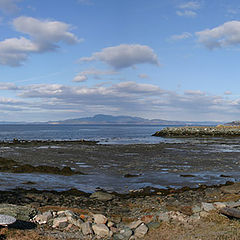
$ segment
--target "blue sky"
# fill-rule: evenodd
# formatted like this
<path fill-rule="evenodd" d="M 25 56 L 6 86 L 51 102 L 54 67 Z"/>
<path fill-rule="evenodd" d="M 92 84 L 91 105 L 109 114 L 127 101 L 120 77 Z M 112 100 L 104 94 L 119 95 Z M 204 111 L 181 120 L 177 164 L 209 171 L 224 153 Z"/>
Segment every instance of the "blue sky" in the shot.
<path fill-rule="evenodd" d="M 149 118 L 158 118 L 170 120 L 209 120 L 230 121 L 240 119 L 240 91 L 239 82 L 240 70 L 239 66 L 240 52 L 240 2 L 235 0 L 196 0 L 191 1 L 173 0 L 53 0 L 0 0 L 0 25 L 1 29 L 0 46 L 0 121 L 43 121 L 92 116 L 96 114 L 128 115 Z"/>

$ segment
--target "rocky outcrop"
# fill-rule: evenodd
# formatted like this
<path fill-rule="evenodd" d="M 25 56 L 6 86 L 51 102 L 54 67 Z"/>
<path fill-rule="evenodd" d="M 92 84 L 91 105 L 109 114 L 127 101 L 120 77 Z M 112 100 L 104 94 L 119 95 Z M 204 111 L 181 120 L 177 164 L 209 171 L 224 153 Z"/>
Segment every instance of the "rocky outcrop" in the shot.
<path fill-rule="evenodd" d="M 192 127 L 186 126 L 188 127 L 168 127 L 156 132 L 153 136 L 164 137 L 203 137 L 207 136 L 214 137 L 229 137 L 240 136 L 240 127 L 228 126 L 205 127 Z"/>

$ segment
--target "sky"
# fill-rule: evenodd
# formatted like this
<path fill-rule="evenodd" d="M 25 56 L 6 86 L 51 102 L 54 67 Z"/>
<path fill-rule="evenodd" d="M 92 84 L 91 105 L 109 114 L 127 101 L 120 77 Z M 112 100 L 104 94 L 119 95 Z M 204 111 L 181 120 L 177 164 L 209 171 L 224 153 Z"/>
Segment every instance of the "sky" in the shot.
<path fill-rule="evenodd" d="M 240 2 L 236 0 L 196 0 L 191 1 L 177 0 L 24 0 L 0 0 L 0 121 L 43 121 L 85 117 L 97 114 L 126 115 L 155 119 L 201 121 L 231 121 L 240 119 Z"/>

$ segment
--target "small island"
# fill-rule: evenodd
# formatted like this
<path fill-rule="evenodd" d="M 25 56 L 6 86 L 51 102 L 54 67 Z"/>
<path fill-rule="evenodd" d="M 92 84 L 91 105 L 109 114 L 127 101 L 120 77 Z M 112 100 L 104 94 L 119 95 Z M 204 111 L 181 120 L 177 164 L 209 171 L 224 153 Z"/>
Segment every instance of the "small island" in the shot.
<path fill-rule="evenodd" d="M 153 136 L 162 137 L 213 137 L 231 137 L 240 136 L 240 126 L 238 125 L 232 126 L 234 125 L 220 125 L 216 126 L 194 126 L 174 127 L 168 127 L 156 132 Z"/>

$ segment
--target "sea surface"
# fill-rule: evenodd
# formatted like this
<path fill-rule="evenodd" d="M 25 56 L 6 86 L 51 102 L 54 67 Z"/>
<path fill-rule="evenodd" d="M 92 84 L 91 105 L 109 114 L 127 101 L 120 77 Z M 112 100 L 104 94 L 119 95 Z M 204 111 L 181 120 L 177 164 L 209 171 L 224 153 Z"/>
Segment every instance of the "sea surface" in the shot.
<path fill-rule="evenodd" d="M 226 157 L 219 161 L 225 161 L 229 159 L 229 164 L 233 167 L 228 172 L 224 169 L 207 171 L 202 171 L 200 166 L 198 172 L 183 172 L 186 174 L 194 174 L 194 177 L 181 177 L 179 172 L 170 171 L 169 169 L 179 167 L 175 163 L 175 154 L 169 161 L 174 163 L 173 166 L 164 166 L 161 170 L 155 169 L 148 171 L 141 169 L 142 174 L 138 177 L 134 178 L 127 178 L 106 172 L 100 172 L 96 167 L 96 171 L 86 175 L 63 176 L 50 174 L 27 173 L 17 174 L 0 172 L 0 190 L 14 189 L 18 187 L 28 189 L 32 188 L 61 191 L 73 188 L 88 192 L 94 192 L 97 187 L 99 187 L 109 191 L 126 192 L 130 190 L 136 190 L 147 186 L 159 188 L 165 188 L 172 187 L 177 188 L 187 186 L 195 187 L 202 183 L 208 185 L 225 183 L 227 181 L 240 181 L 239 173 L 240 165 L 240 160 L 231 157 L 233 152 L 237 155 L 240 151 L 239 138 L 221 139 L 207 138 L 209 139 L 195 138 L 164 138 L 151 136 L 156 132 L 167 126 L 139 125 L 44 125 L 30 124 L 28 125 L 0 125 L 0 141 L 12 141 L 13 139 L 26 140 L 77 140 L 81 139 L 98 141 L 102 144 L 152 144 L 164 142 L 165 143 L 179 143 L 182 147 L 179 151 L 185 151 L 184 148 L 188 146 L 195 146 L 196 150 L 199 144 L 201 153 L 208 159 L 209 153 L 217 154 L 226 154 Z M 4 147 L 0 147 L 1 157 L 4 152 L 8 151 L 16 156 L 22 147 Z M 88 163 L 80 163 L 83 171 L 87 171 Z M 29 181 L 36 182 L 32 185 L 25 185 Z M 226 178 L 220 177 L 223 173 L 228 176 Z M 173 151 L 177 151 L 170 148 L 165 150 Z M 64 152 L 64 148 L 58 151 Z M 47 146 L 50 152 L 52 150 Z M 119 164 L 115 161 L 113 164 Z"/>
<path fill-rule="evenodd" d="M 81 139 L 90 140 L 100 141 L 100 143 L 115 144 L 123 144 L 146 143 L 157 143 L 165 140 L 162 138 L 152 136 L 155 132 L 167 126 L 138 125 L 36 125 L 30 124 L 28 125 L 0 125 L 0 141 L 10 141 L 15 138 L 21 140 L 77 140 Z"/>

